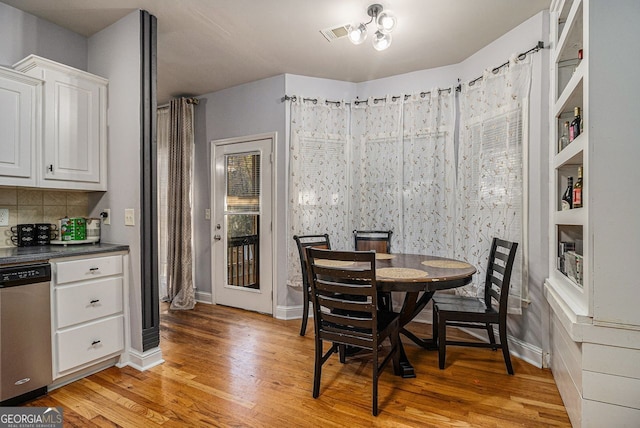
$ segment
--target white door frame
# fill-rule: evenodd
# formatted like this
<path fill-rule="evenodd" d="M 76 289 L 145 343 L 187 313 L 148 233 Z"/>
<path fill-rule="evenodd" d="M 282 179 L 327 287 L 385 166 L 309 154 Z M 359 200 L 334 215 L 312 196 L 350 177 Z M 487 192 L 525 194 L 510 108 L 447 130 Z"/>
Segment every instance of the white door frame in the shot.
<path fill-rule="evenodd" d="M 276 250 L 277 246 L 277 215 L 279 211 L 276 201 L 278 200 L 278 189 L 276 184 L 277 158 L 276 154 L 277 140 L 277 132 L 273 132 L 215 140 L 210 141 L 210 175 L 209 180 L 210 192 L 210 203 L 212 216 L 216 213 L 215 200 L 214 173 L 216 165 L 215 152 L 215 147 L 224 145 L 249 142 L 268 139 L 271 139 L 271 160 L 272 164 L 271 173 L 271 186 L 272 190 L 271 203 L 271 219 L 272 229 L 271 250 L 272 254 L 271 263 L 272 299 L 272 317 L 276 317 L 276 312 L 278 297 L 277 276 L 277 254 Z M 213 226 L 213 218 L 212 218 L 210 230 L 211 266 L 211 282 L 212 303 L 217 304 L 216 293 L 216 288 L 214 282 L 215 275 L 214 254 L 214 236 L 217 232 Z"/>

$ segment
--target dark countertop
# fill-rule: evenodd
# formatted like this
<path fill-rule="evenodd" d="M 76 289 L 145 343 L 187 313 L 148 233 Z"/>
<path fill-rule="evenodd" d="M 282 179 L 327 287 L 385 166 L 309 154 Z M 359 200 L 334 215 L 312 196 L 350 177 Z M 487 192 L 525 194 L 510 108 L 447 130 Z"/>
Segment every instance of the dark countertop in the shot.
<path fill-rule="evenodd" d="M 0 266 L 4 265 L 20 263 L 27 263 L 65 257 L 86 256 L 110 252 L 125 251 L 129 251 L 129 246 L 120 244 L 97 243 L 97 244 L 54 245 L 44 246 L 0 248 Z"/>

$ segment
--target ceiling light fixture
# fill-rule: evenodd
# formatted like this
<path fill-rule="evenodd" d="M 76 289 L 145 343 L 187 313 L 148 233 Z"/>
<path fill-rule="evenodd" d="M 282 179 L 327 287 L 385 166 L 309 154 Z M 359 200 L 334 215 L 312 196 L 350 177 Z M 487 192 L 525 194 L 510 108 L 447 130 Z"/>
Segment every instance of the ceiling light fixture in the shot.
<path fill-rule="evenodd" d="M 352 43 L 358 45 L 364 42 L 367 37 L 367 31 L 366 27 L 375 20 L 377 30 L 373 37 L 373 45 L 376 50 L 381 51 L 387 49 L 390 45 L 392 41 L 391 32 L 395 27 L 397 22 L 396 18 L 388 11 L 383 11 L 382 5 L 378 4 L 368 6 L 367 13 L 371 18 L 369 22 L 356 24 L 348 26 L 348 36 Z"/>

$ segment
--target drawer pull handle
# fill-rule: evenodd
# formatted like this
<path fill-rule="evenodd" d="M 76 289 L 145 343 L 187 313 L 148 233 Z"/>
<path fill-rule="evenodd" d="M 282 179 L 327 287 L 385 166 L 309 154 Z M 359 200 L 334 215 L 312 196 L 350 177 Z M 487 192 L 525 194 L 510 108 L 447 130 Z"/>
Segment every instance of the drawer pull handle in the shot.
<path fill-rule="evenodd" d="M 91 306 L 92 305 L 97 303 L 101 300 L 97 299 L 94 299 L 90 301 Z"/>
<path fill-rule="evenodd" d="M 99 273 L 99 268 L 97 267 L 93 267 L 89 269 L 89 273 L 91 274 L 95 274 Z"/>
<path fill-rule="evenodd" d="M 94 340 L 91 344 L 91 346 L 94 346 L 101 343 L 101 340 Z"/>

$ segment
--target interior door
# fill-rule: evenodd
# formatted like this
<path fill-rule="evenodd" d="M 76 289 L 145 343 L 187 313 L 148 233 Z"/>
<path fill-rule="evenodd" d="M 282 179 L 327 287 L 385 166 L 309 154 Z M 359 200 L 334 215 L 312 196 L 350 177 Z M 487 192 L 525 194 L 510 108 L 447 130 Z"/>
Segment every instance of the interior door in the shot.
<path fill-rule="evenodd" d="M 272 181 L 272 138 L 260 139 L 214 144 L 212 168 L 212 190 L 213 212 L 212 235 L 212 274 L 215 303 L 259 312 L 272 314 Z"/>

